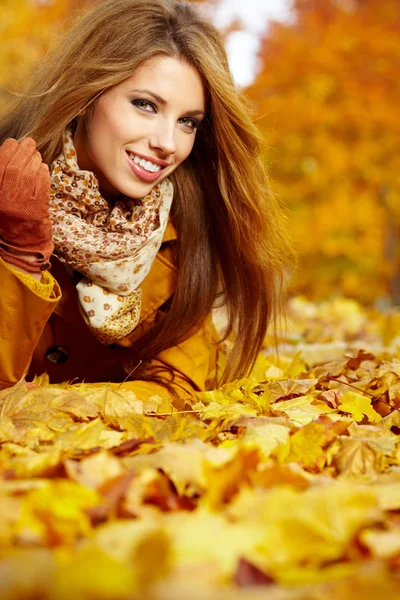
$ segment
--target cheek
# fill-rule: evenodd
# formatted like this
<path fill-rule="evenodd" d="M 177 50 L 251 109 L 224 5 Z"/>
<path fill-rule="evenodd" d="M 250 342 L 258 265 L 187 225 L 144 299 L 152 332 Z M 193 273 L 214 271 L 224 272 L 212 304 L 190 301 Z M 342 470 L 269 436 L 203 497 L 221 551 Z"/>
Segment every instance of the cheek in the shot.
<path fill-rule="evenodd" d="M 114 161 L 117 156 L 117 149 L 121 144 L 122 128 L 112 119 L 111 119 L 105 114 L 103 118 L 100 113 L 90 132 L 88 137 L 90 146 L 89 150 L 96 162 L 104 169 Z"/>
<path fill-rule="evenodd" d="M 110 141 L 115 140 L 120 138 L 124 130 L 124 124 L 126 121 L 126 117 L 115 107 L 109 103 L 98 106 L 92 123 L 92 139 L 98 144 L 102 146 L 109 145 Z"/>
<path fill-rule="evenodd" d="M 104 147 L 108 146 L 107 142 L 105 143 L 109 136 L 106 124 L 106 121 L 102 117 L 101 113 L 97 112 L 93 118 L 89 125 L 87 138 L 88 142 L 88 148 L 91 153 L 96 156 L 101 155 L 104 151 Z"/>

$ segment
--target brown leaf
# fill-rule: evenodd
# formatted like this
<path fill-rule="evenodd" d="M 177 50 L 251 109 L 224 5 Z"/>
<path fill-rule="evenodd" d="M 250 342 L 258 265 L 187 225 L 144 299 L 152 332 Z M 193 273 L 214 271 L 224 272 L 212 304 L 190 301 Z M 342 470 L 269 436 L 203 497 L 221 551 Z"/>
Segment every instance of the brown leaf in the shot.
<path fill-rule="evenodd" d="M 235 575 L 235 580 L 236 584 L 240 587 L 254 586 L 269 585 L 274 583 L 274 579 L 266 573 L 245 559 L 241 558 L 238 565 Z"/>
<path fill-rule="evenodd" d="M 352 478 L 366 475 L 373 476 L 379 472 L 376 452 L 365 442 L 360 440 L 354 440 L 350 438 L 342 437 L 340 441 L 341 447 L 334 457 L 333 464 L 340 475 Z"/>
<path fill-rule="evenodd" d="M 87 510 L 86 513 L 90 518 L 93 524 L 97 524 L 106 520 L 112 515 L 119 516 L 119 510 L 122 502 L 132 480 L 134 476 L 133 471 L 116 477 L 105 482 L 105 483 L 98 487 L 98 491 L 104 500 L 104 502 Z"/>
<path fill-rule="evenodd" d="M 361 365 L 364 361 L 375 360 L 375 355 L 369 352 L 367 352 L 362 349 L 360 349 L 357 354 L 358 355 L 350 357 L 346 364 L 347 368 L 352 369 L 350 370 L 356 371 Z"/>
<path fill-rule="evenodd" d="M 109 481 L 125 473 L 125 470 L 118 459 L 105 450 L 101 450 L 92 454 L 79 461 L 66 458 L 64 461 L 65 468 L 69 477 L 86 487 L 95 489 Z"/>
<path fill-rule="evenodd" d="M 87 400 L 83 398 L 75 392 L 68 392 L 60 397 L 58 408 L 61 412 L 69 414 L 77 419 L 86 421 L 98 417 L 99 411 L 97 407 Z"/>
<path fill-rule="evenodd" d="M 285 380 L 282 380 L 267 384 L 267 387 L 271 395 L 271 402 L 275 402 L 283 399 L 288 400 L 299 396 L 306 395 L 315 385 L 318 381 L 318 379 L 289 379 Z"/>
<path fill-rule="evenodd" d="M 131 454 L 144 443 L 151 444 L 156 442 L 155 437 L 151 436 L 144 439 L 133 439 L 127 440 L 116 446 L 110 449 L 112 453 L 120 457 L 127 456 Z"/>
<path fill-rule="evenodd" d="M 331 389 L 325 391 L 321 393 L 320 397 L 326 404 L 332 408 L 336 409 L 338 407 L 340 398 L 343 396 L 343 392 L 341 390 L 337 389 Z"/>
<path fill-rule="evenodd" d="M 167 512 L 181 510 L 193 510 L 196 505 L 193 500 L 184 496 L 179 496 L 176 491 L 172 483 L 164 473 L 159 473 L 160 476 L 150 482 L 147 488 L 146 493 L 143 499 L 143 504 L 152 504 L 160 508 L 163 512 Z"/>

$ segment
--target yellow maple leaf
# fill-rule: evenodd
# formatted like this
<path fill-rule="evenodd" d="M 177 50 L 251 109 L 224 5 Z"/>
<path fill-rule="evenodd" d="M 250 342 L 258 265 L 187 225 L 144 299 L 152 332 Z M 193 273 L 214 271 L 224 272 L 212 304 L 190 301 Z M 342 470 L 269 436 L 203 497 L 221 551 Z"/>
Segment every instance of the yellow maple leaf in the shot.
<path fill-rule="evenodd" d="M 248 483 L 252 472 L 254 472 L 260 460 L 260 452 L 255 448 L 249 448 L 244 445 L 237 443 L 227 448 L 219 448 L 207 453 L 207 460 L 204 465 L 204 473 L 207 487 L 206 502 L 208 507 L 215 510 L 220 508 L 222 504 L 229 502 L 232 498 L 240 489 L 243 484 Z M 220 461 L 221 455 L 226 449 L 228 460 L 224 457 L 222 462 Z"/>
<path fill-rule="evenodd" d="M 86 535 L 90 532 L 91 526 L 89 518 L 84 511 L 100 503 L 100 498 L 96 492 L 70 481 L 61 479 L 49 482 L 47 486 L 30 491 L 21 502 L 21 517 L 16 527 L 18 535 L 24 537 L 31 531 L 40 537 L 48 544 L 58 544 L 62 543 L 69 544 L 81 535 Z"/>
<path fill-rule="evenodd" d="M 339 441 L 339 445 L 332 461 L 338 474 L 342 477 L 348 478 L 373 479 L 379 472 L 379 463 L 377 454 L 373 448 L 365 441 L 344 436 Z"/>
<path fill-rule="evenodd" d="M 202 507 L 191 513 L 172 513 L 165 516 L 164 527 L 171 540 L 173 560 L 173 568 L 183 571 L 192 566 L 202 565 L 204 579 L 208 578 L 210 571 L 214 579 L 214 584 L 218 581 L 224 581 L 228 577 L 232 577 L 240 558 L 244 556 L 250 558 L 263 538 L 263 531 L 258 524 L 240 523 L 232 523 L 222 515 L 210 512 Z"/>
<path fill-rule="evenodd" d="M 75 460 L 65 459 L 64 463 L 68 476 L 73 480 L 89 488 L 96 488 L 107 481 L 113 478 L 124 474 L 125 472 L 120 461 L 105 450 L 101 451 L 85 458 L 79 462 Z"/>
<path fill-rule="evenodd" d="M 77 388 L 78 393 L 88 402 L 96 407 L 106 422 L 113 426 L 119 427 L 121 422 L 124 418 L 136 413 L 143 414 L 143 402 L 137 398 L 132 390 L 115 387 L 110 384 L 95 384 L 97 385 L 84 384 Z"/>
<path fill-rule="evenodd" d="M 293 462 L 297 462 L 305 468 L 315 468 L 322 469 L 326 461 L 326 457 L 323 449 L 326 444 L 328 439 L 324 425 L 317 423 L 310 423 L 292 435 L 285 445 L 280 446 L 276 449 L 275 453 L 280 463 L 283 464 Z"/>
<path fill-rule="evenodd" d="M 315 400 L 313 396 L 309 395 L 305 395 L 289 400 L 282 400 L 274 403 L 271 407 L 271 412 L 274 414 L 278 414 L 283 413 L 287 415 L 294 425 L 305 425 L 313 421 L 323 414 L 329 414 L 333 412 L 333 410 L 323 403 Z"/>
<path fill-rule="evenodd" d="M 151 468 L 156 469 L 162 469 L 168 476 L 174 484 L 177 490 L 178 494 L 190 496 L 203 491 L 205 487 L 205 482 L 203 470 L 204 456 L 207 446 L 199 440 L 191 440 L 185 443 L 171 443 L 167 444 L 156 452 L 148 455 L 137 455 L 122 459 L 122 463 L 128 468 L 140 472 L 145 469 Z"/>
<path fill-rule="evenodd" d="M 230 421 L 234 421 L 239 417 L 243 415 L 251 415 L 255 416 L 257 414 L 257 410 L 249 406 L 240 403 L 222 404 L 215 402 L 210 402 L 205 408 L 201 408 L 199 404 L 195 404 L 194 408 L 199 411 L 202 420 L 209 420 L 214 419 L 223 420 L 226 424 Z"/>
<path fill-rule="evenodd" d="M 144 589 L 161 577 L 168 571 L 171 560 L 170 549 L 170 539 L 163 527 L 161 516 L 157 519 L 153 513 L 152 518 L 146 518 L 134 520 L 121 520 L 104 524 L 97 529 L 93 537 L 93 543 L 105 553 L 119 563 L 129 567 L 134 577 L 133 583 L 135 588 Z"/>
<path fill-rule="evenodd" d="M 287 441 L 289 437 L 290 431 L 289 427 L 279 424 L 270 423 L 254 427 L 248 427 L 241 440 L 241 444 L 245 447 L 258 449 L 262 458 L 266 460 L 276 448 Z"/>
<path fill-rule="evenodd" d="M 265 557 L 267 566 L 274 569 L 275 574 L 282 574 L 290 566 L 320 566 L 327 561 L 338 559 L 343 555 L 352 539 L 362 526 L 367 526 L 375 522 L 380 514 L 374 493 L 364 487 L 336 482 L 334 484 L 307 489 L 303 492 L 287 487 L 275 488 L 265 496 L 264 505 L 260 516 L 265 537 L 261 552 Z"/>
<path fill-rule="evenodd" d="M 344 394 L 341 399 L 341 403 L 338 407 L 338 411 L 349 413 L 353 416 L 354 420 L 358 422 L 363 420 L 364 416 L 366 416 L 370 422 L 375 423 L 381 421 L 382 417 L 373 408 L 371 404 L 371 398 L 362 395 L 355 392 L 349 391 Z"/>
<path fill-rule="evenodd" d="M 73 598 L 77 600 L 85 600 L 89 598 L 95 598 L 99 600 L 117 600 L 128 597 L 135 589 L 135 579 L 133 571 L 126 565 L 117 561 L 94 545 L 86 545 L 74 552 L 62 550 L 56 553 L 57 567 L 53 584 L 51 588 L 52 597 L 58 600 L 69 600 Z"/>

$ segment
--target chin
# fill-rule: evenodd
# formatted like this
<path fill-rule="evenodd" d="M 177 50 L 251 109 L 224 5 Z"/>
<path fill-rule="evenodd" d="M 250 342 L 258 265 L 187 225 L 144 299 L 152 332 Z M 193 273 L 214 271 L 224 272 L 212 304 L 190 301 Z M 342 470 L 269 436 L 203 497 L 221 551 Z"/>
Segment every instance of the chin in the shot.
<path fill-rule="evenodd" d="M 116 181 L 113 185 L 113 192 L 107 191 L 105 189 L 105 197 L 110 199 L 115 198 L 121 195 L 134 199 L 140 199 L 147 195 L 155 185 L 144 183 L 126 184 L 119 185 Z"/>
<path fill-rule="evenodd" d="M 121 192 L 126 196 L 131 198 L 139 200 L 144 197 L 148 195 L 150 192 L 155 186 L 159 182 L 157 182 L 153 184 L 145 184 L 139 188 L 140 187 L 135 187 L 135 188 L 125 192 Z"/>

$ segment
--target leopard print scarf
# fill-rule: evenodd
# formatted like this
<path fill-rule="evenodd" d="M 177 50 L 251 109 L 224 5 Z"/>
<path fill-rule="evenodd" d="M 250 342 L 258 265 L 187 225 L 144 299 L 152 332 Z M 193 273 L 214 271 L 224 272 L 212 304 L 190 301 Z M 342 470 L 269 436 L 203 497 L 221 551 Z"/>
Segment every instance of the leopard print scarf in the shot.
<path fill-rule="evenodd" d="M 94 335 L 104 344 L 115 343 L 133 331 L 139 321 L 141 305 L 141 291 L 139 287 L 149 271 L 161 244 L 167 223 L 173 195 L 173 184 L 167 179 L 155 186 L 147 196 L 139 200 L 123 197 L 111 205 L 101 196 L 97 179 L 93 172 L 79 170 L 71 131 L 66 130 L 63 150 L 50 166 L 51 178 L 50 211 L 56 257 L 84 276 L 76 286 L 80 309 L 86 323 Z"/>

